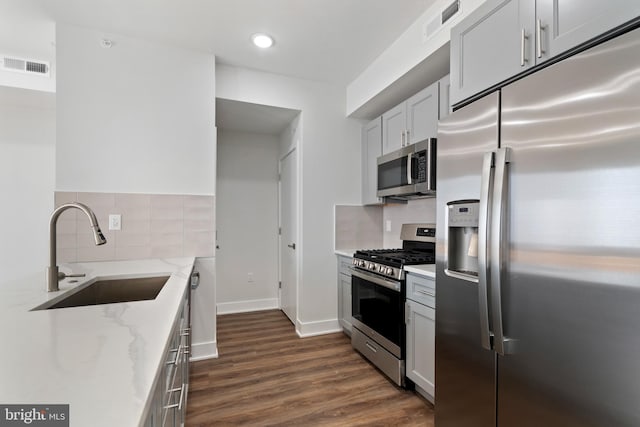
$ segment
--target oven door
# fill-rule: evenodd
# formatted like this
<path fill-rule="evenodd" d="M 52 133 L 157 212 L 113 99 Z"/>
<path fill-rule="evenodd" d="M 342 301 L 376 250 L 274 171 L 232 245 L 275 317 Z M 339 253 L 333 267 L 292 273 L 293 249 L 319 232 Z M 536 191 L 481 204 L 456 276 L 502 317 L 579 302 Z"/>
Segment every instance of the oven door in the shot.
<path fill-rule="evenodd" d="M 402 282 L 390 280 L 373 274 L 354 269 L 352 269 L 352 318 L 354 326 L 400 359 L 404 359 L 405 337 L 404 310 L 404 302 Z"/>

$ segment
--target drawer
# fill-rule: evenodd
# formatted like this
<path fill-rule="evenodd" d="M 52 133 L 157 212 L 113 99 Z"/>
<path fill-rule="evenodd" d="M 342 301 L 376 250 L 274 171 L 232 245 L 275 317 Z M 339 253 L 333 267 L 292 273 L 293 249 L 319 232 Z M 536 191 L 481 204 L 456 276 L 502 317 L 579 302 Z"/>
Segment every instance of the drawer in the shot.
<path fill-rule="evenodd" d="M 353 258 L 351 257 L 338 256 L 338 267 L 339 273 L 351 276 L 351 271 L 350 269 L 352 265 L 352 262 Z"/>
<path fill-rule="evenodd" d="M 403 362 L 397 358 L 383 347 L 353 326 L 351 338 L 352 347 L 373 363 L 398 385 L 403 384 L 404 378 L 404 369 Z"/>
<path fill-rule="evenodd" d="M 407 295 L 407 299 L 409 299 L 435 309 L 435 299 L 436 295 L 435 286 L 435 279 L 412 274 L 407 274 L 406 277 Z"/>

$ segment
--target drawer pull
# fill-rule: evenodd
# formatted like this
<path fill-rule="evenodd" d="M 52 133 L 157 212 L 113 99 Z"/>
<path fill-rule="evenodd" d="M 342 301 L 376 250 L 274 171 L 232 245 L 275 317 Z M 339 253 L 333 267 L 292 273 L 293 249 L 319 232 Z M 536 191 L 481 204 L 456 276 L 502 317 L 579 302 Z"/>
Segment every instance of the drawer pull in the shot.
<path fill-rule="evenodd" d="M 168 365 L 173 365 L 177 366 L 178 363 L 180 358 L 181 353 L 183 353 L 183 346 L 181 343 L 178 348 L 176 352 L 176 355 L 174 360 L 166 363 Z M 172 350 L 172 352 L 174 351 L 176 350 Z"/>
<path fill-rule="evenodd" d="M 369 349 L 375 353 L 377 353 L 377 348 L 371 344 L 367 341 L 366 340 L 365 344 Z"/>
<path fill-rule="evenodd" d="M 433 293 L 422 290 L 415 290 L 415 293 L 418 293 L 427 296 L 431 297 L 435 297 L 435 294 Z"/>
<path fill-rule="evenodd" d="M 178 403 L 173 404 L 164 406 L 164 409 L 171 409 L 176 408 L 180 411 L 182 410 L 184 394 L 186 386 L 187 385 L 183 383 L 181 387 L 169 390 L 169 392 L 173 393 L 174 392 L 180 391 L 180 393 Z"/>

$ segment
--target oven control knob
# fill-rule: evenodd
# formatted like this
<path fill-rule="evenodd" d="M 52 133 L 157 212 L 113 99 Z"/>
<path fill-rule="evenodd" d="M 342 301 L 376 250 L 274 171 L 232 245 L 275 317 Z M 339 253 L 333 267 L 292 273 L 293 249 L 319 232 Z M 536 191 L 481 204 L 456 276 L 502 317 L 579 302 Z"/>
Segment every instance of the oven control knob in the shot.
<path fill-rule="evenodd" d="M 365 261 L 361 260 L 360 262 L 359 260 L 359 266 L 361 267 L 365 267 Z"/>
<path fill-rule="evenodd" d="M 385 271 L 385 267 L 381 265 L 381 266 L 378 267 L 378 272 L 380 273 L 384 273 Z"/>
<path fill-rule="evenodd" d="M 386 269 L 385 273 L 388 275 L 393 275 L 394 271 L 393 268 L 389 268 L 391 267 L 387 268 Z"/>
<path fill-rule="evenodd" d="M 374 263 L 370 263 L 368 267 L 370 271 L 371 270 L 375 270 L 376 268 L 375 264 Z"/>
<path fill-rule="evenodd" d="M 360 262 L 356 259 L 353 259 L 352 262 L 353 265 L 357 266 L 359 263 Z"/>

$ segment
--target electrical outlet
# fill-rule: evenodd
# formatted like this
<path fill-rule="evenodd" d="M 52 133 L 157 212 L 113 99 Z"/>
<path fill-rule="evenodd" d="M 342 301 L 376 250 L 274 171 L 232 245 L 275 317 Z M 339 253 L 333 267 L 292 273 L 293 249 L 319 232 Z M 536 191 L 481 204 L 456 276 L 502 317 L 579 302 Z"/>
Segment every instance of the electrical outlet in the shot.
<path fill-rule="evenodd" d="M 253 283 L 254 281 L 253 273 L 249 272 L 248 275 L 248 283 Z"/>
<path fill-rule="evenodd" d="M 110 214 L 109 217 L 109 230 L 121 230 L 121 215 L 119 214 Z"/>
<path fill-rule="evenodd" d="M 386 220 L 385 225 L 386 223 L 386 232 L 391 232 L 392 228 L 391 224 L 391 220 Z"/>

